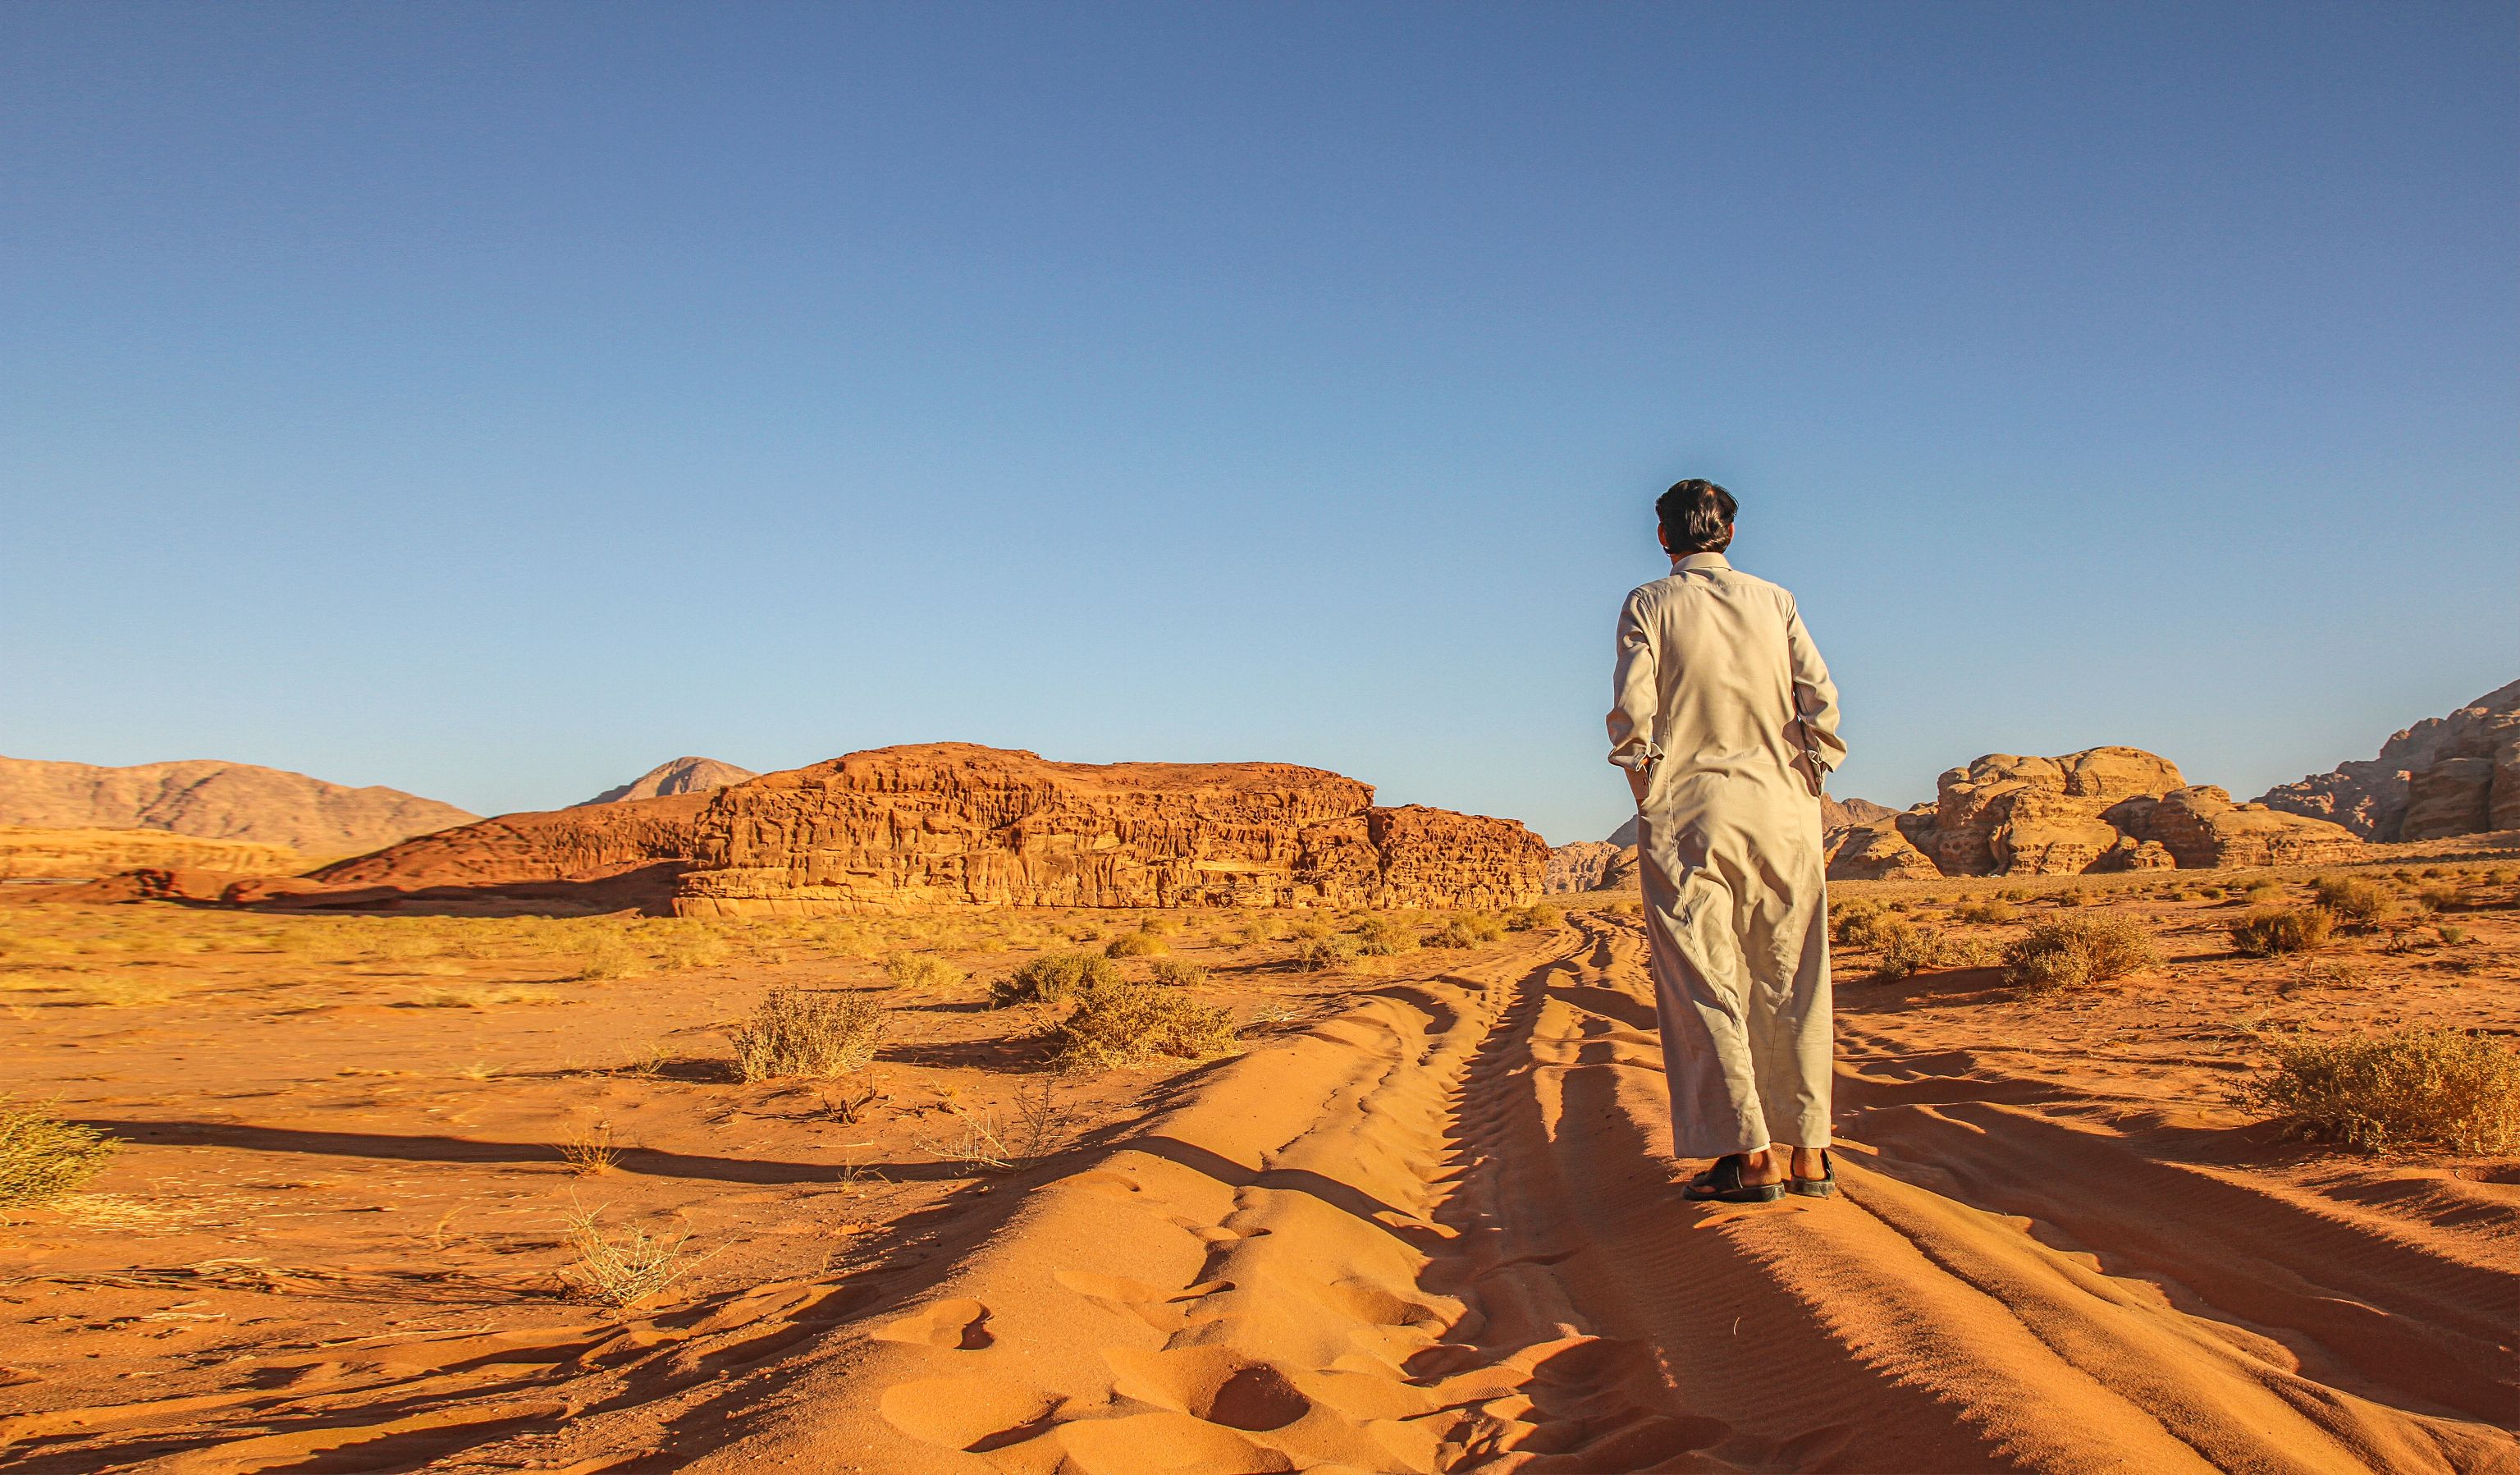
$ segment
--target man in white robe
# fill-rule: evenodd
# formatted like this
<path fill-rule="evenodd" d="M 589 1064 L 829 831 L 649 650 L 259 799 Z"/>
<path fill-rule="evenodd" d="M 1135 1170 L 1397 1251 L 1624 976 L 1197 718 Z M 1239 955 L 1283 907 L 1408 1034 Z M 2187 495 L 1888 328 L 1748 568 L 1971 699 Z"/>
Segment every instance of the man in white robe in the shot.
<path fill-rule="evenodd" d="M 1619 617 L 1609 761 L 1625 769 L 1638 804 L 1640 871 L 1671 1105 L 1674 1156 L 1717 1160 L 1688 1186 L 1690 1197 L 1746 1203 L 1833 1190 L 1829 1143 L 1832 1029 L 1820 799 L 1825 774 L 1843 760 L 1836 691 L 1786 589 L 1732 569 L 1727 559 L 1737 503 L 1722 486 L 1689 480 L 1674 485 L 1655 505 L 1672 575 L 1632 591 Z"/>

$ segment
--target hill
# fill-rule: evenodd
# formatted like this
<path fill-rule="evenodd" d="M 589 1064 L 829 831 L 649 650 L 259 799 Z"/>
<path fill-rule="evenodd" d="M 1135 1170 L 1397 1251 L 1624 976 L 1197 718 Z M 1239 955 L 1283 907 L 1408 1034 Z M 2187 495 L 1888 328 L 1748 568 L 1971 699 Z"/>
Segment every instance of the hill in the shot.
<path fill-rule="evenodd" d="M 2387 739 L 2375 760 L 2344 761 L 2334 770 L 2274 787 L 2257 800 L 2271 808 L 2333 821 L 2373 842 L 2411 841 L 2520 827 L 2520 681 L 2513 681 L 2441 717 L 2424 719 Z"/>
<path fill-rule="evenodd" d="M 580 804 L 580 807 L 690 794 L 704 794 L 759 776 L 751 770 L 711 759 L 685 756 L 652 769 L 628 783 L 608 790 Z"/>
<path fill-rule="evenodd" d="M 282 847 L 315 856 L 360 853 L 478 817 L 452 806 L 382 786 L 348 787 L 283 770 L 219 761 L 191 761 L 114 767 L 69 762 L 0 758 L 0 824 L 58 829 L 143 829 Z"/>

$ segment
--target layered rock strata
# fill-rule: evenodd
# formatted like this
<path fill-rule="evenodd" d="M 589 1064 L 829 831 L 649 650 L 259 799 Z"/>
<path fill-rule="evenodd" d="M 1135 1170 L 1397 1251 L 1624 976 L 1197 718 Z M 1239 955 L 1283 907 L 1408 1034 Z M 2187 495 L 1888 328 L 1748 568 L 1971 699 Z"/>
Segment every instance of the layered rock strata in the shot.
<path fill-rule="evenodd" d="M 2513 681 L 2442 717 L 2424 719 L 2387 739 L 2375 760 L 2345 761 L 2334 770 L 2270 789 L 2258 802 L 2278 810 L 2331 820 L 2374 842 L 2413 841 L 2494 830 L 2520 829 L 2520 681 Z"/>
<path fill-rule="evenodd" d="M 2218 786 L 2190 786 L 2171 761 L 2135 748 L 2103 747 L 2054 758 L 1989 755 L 1940 775 L 1937 802 L 1830 835 L 1828 874 L 1834 879 L 1918 879 L 1939 876 L 2037 875 L 2150 869 L 2319 863 L 2350 858 L 2362 851 L 2360 839 L 2336 824 L 2257 805 L 2237 805 Z"/>
<path fill-rule="evenodd" d="M 1518 823 L 1424 808 L 1373 807 L 1371 786 L 1322 770 L 1273 763 L 1087 765 L 1051 762 L 1027 753 L 946 743 L 865 752 L 719 791 L 698 820 L 694 859 L 672 903 L 678 914 L 699 916 L 786 914 L 941 902 L 1128 907 L 1208 905 L 1502 906 L 1536 899 L 1545 880 L 1547 846 Z"/>

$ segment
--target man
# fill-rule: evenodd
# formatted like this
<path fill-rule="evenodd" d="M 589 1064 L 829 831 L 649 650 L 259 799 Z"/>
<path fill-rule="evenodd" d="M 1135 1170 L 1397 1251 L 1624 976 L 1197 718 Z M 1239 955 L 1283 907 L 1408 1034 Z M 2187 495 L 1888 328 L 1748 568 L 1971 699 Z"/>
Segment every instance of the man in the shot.
<path fill-rule="evenodd" d="M 1843 760 L 1836 691 L 1786 589 L 1732 569 L 1726 558 L 1738 504 L 1722 486 L 1696 480 L 1678 482 L 1656 503 L 1660 541 L 1672 560 L 1672 575 L 1632 591 L 1619 617 L 1609 761 L 1625 768 L 1638 806 L 1640 866 L 1677 1157 L 1716 1159 L 1686 1190 L 1691 1199 L 1764 1203 L 1790 1191 L 1820 1196 L 1835 1190 L 1829 1160 L 1831 1014 L 1820 798 L 1826 773 Z"/>

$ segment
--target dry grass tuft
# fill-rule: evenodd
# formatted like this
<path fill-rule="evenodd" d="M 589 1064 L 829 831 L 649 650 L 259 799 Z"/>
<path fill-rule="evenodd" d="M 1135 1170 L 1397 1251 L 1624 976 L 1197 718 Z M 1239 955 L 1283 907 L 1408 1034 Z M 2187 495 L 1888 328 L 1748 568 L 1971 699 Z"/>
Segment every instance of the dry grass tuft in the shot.
<path fill-rule="evenodd" d="M 684 1254 L 690 1230 L 669 1239 L 633 1227 L 617 1235 L 606 1234 L 599 1221 L 603 1207 L 570 1215 L 566 1221 L 569 1242 L 577 1253 L 577 1262 L 564 1273 L 591 1299 L 622 1309 L 657 1296 L 697 1267 Z"/>
<path fill-rule="evenodd" d="M 884 1024 L 881 1008 L 859 992 L 809 991 L 783 986 L 766 994 L 749 1020 L 728 1032 L 743 1081 L 754 1082 L 791 1077 L 832 1079 L 859 1070 L 871 1062 L 880 1042 Z"/>
<path fill-rule="evenodd" d="M 12 1106 L 8 1097 L 0 1095 L 0 1206 L 41 1204 L 72 1191 L 101 1173 L 119 1142 L 97 1129 L 64 1120 L 45 1106 Z"/>
<path fill-rule="evenodd" d="M 1118 965 L 1103 955 L 1082 952 L 1056 952 L 1037 955 L 1017 967 L 1010 977 L 992 984 L 990 1002 L 994 1008 L 1025 1003 L 1061 1003 L 1121 981 Z"/>
<path fill-rule="evenodd" d="M 1471 947 L 1498 941 L 1506 933 L 1506 922 L 1501 918 L 1483 913 L 1462 913 L 1454 916 L 1441 928 L 1421 940 L 1421 945 L 1441 947 Z"/>
<path fill-rule="evenodd" d="M 2137 923 L 2125 917 L 2059 918 L 2039 923 L 2002 950 L 2006 981 L 2032 994 L 2046 994 L 2114 979 L 2156 964 L 2160 957 L 2148 934 Z"/>
<path fill-rule="evenodd" d="M 2312 962 L 2303 968 L 2296 980 L 2296 987 L 2328 987 L 2358 989 L 2368 986 L 2371 981 L 2368 970 L 2349 962 L 2331 959 Z"/>
<path fill-rule="evenodd" d="M 2275 1062 L 2246 1086 L 2248 1100 L 2280 1116 L 2293 1135 L 2378 1153 L 2426 1146 L 2468 1154 L 2500 1153 L 2520 1145 L 2520 1056 L 2491 1038 L 2453 1030 L 2417 1027 L 2357 1039 L 2304 1041 L 2281 1049 Z"/>
<path fill-rule="evenodd" d="M 1111 942 L 1105 948 L 1105 956 L 1112 958 L 1157 957 L 1168 953 L 1171 949 L 1163 939 L 1144 930 L 1123 934 Z"/>
<path fill-rule="evenodd" d="M 910 990 L 938 990 L 949 989 L 963 982 L 966 976 L 962 970 L 931 952 L 899 951 L 888 956 L 883 966 L 884 974 L 894 987 Z"/>
<path fill-rule="evenodd" d="M 1059 1097 L 1054 1078 L 1042 1076 L 1018 1091 L 1012 1106 L 1003 1115 L 991 1108 L 972 1109 L 949 1095 L 944 1107 L 955 1122 L 955 1134 L 937 1141 L 922 1141 L 924 1148 L 938 1157 L 980 1172 L 999 1173 L 1015 1171 L 1059 1149 L 1070 1135 L 1076 1117 L 1074 1107 Z"/>
<path fill-rule="evenodd" d="M 568 1138 L 555 1145 L 555 1151 L 574 1172 L 583 1175 L 595 1175 L 612 1172 L 618 1164 L 621 1150 L 614 1143 L 609 1124 L 600 1122 L 582 1126 Z"/>
<path fill-rule="evenodd" d="M 1149 977 L 1153 984 L 1166 987 L 1187 988 L 1202 986 L 1208 981 L 1209 971 L 1203 966 L 1176 958 L 1167 957 L 1156 960 L 1152 965 Z"/>
<path fill-rule="evenodd" d="M 1393 918 L 1377 915 L 1365 917 L 1354 934 L 1358 953 L 1367 956 L 1379 957 L 1396 956 L 1415 949 L 1419 945 L 1415 933 Z"/>
<path fill-rule="evenodd" d="M 579 968 L 570 976 L 576 980 L 587 981 L 616 979 L 637 976 L 647 971 L 648 959 L 623 937 L 600 934 L 588 942 L 578 953 Z"/>
<path fill-rule="evenodd" d="M 2341 920 L 2363 926 L 2375 926 L 2396 914 L 2397 901 L 2390 892 L 2369 880 L 2358 877 L 2327 877 L 2314 882 L 2313 893 L 2316 905 Z M 2259 899 L 2253 891 L 2251 899 Z"/>
<path fill-rule="evenodd" d="M 2334 928 L 2334 913 L 2322 907 L 2300 910 L 2271 908 L 2255 910 L 2228 928 L 2235 950 L 2247 956 L 2265 957 L 2315 950 L 2328 944 Z"/>
<path fill-rule="evenodd" d="M 1082 1071 L 1140 1065 L 1161 1058 L 1199 1060 L 1225 1053 L 1233 1047 L 1236 1034 L 1227 1009 L 1200 1003 L 1181 990 L 1122 981 L 1095 989 L 1080 997 L 1073 1012 L 1053 1031 L 1056 1063 L 1063 1070 Z"/>
<path fill-rule="evenodd" d="M 1513 909 L 1505 919 L 1506 930 L 1513 932 L 1532 931 L 1553 931 L 1563 924 L 1563 913 L 1558 907 L 1545 903 L 1537 903 Z"/>
<path fill-rule="evenodd" d="M 1956 922 L 1977 925 L 1993 925 L 2012 922 L 2018 917 L 2018 908 L 2002 899 L 1990 899 L 1962 902 L 1954 909 L 1953 918 Z"/>
<path fill-rule="evenodd" d="M 1353 938 L 1341 935 L 1309 938 L 1302 943 L 1291 960 L 1294 967 L 1300 971 L 1317 973 L 1332 971 L 1355 960 L 1361 953 L 1360 944 Z"/>
<path fill-rule="evenodd" d="M 1833 939 L 1840 945 L 1856 949 L 1867 949 L 1884 946 L 1897 932 L 1905 929 L 1907 924 L 1892 916 L 1877 902 L 1867 899 L 1842 901 L 1833 909 L 1831 921 Z"/>

